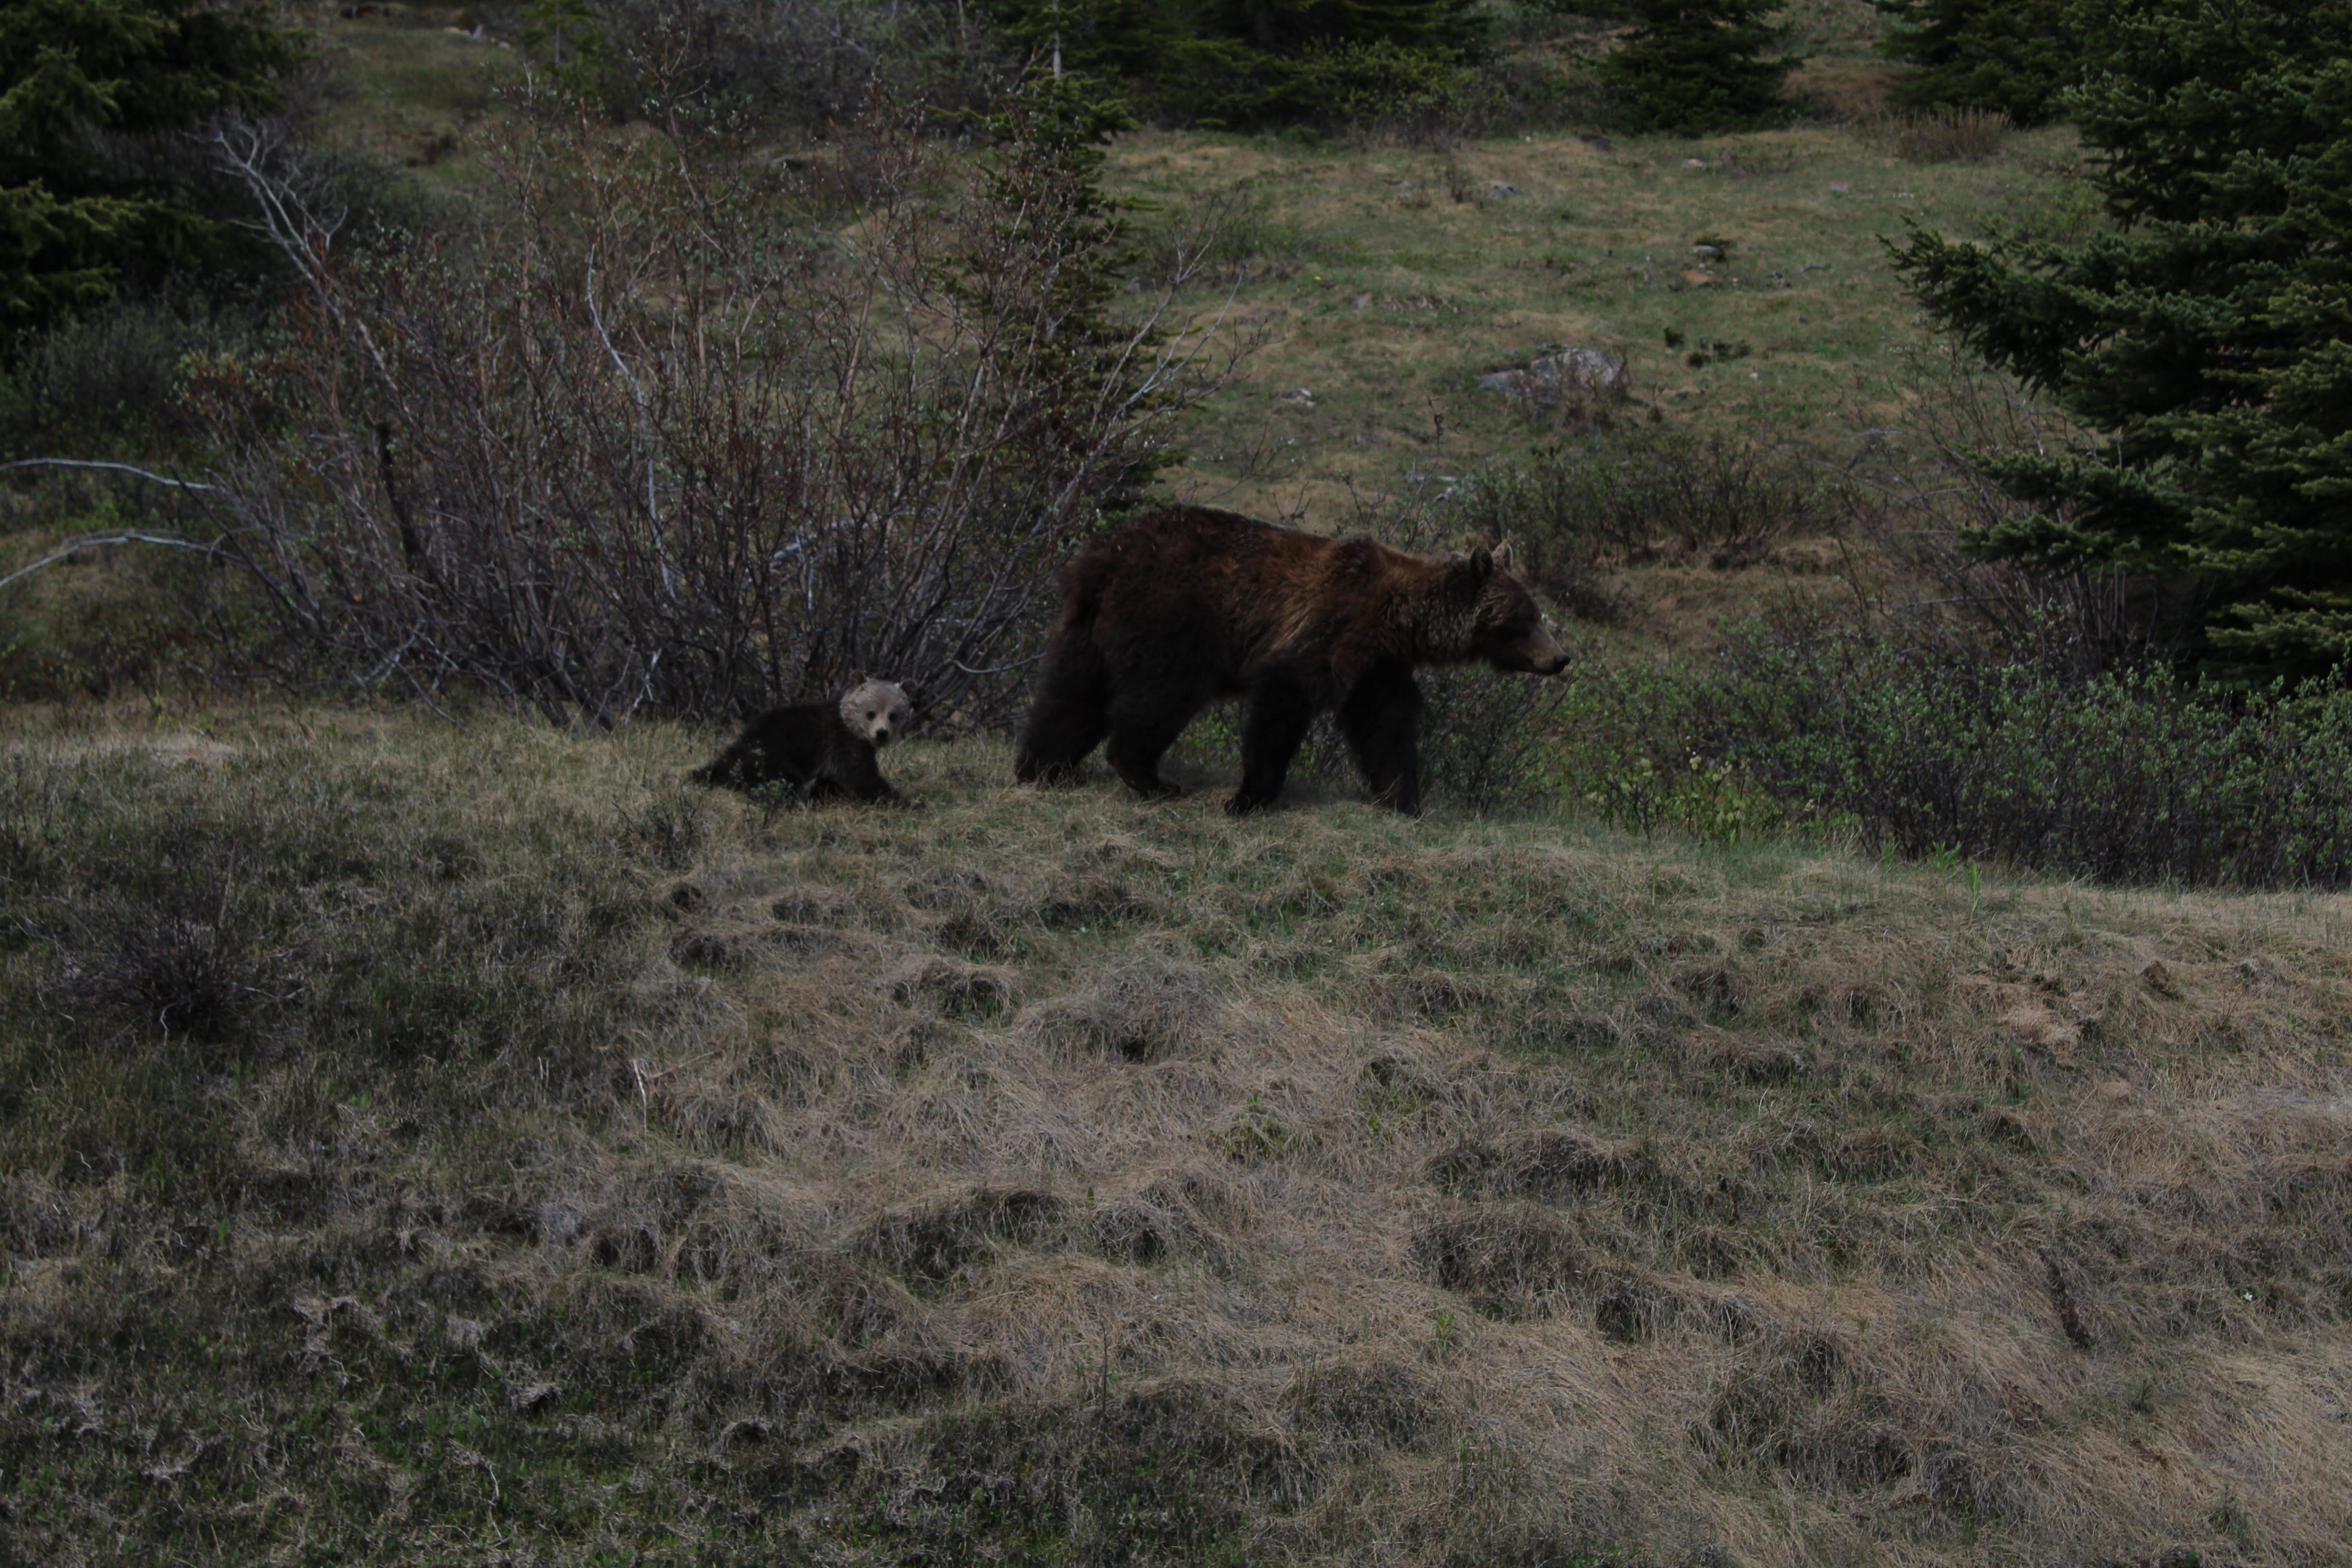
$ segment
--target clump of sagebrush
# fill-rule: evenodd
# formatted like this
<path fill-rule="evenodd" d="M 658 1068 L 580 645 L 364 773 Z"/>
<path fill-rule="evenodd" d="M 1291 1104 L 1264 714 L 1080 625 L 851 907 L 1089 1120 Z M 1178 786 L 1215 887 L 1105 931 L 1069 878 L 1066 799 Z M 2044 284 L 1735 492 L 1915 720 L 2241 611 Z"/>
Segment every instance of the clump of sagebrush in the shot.
<path fill-rule="evenodd" d="M 2144 893 L 1889 866 L 1806 847 L 1633 844 L 1547 814 L 1402 817 L 1339 800 L 1228 820 L 1218 791 L 1145 804 L 1102 772 L 1056 792 L 1009 789 L 1005 746 L 916 742 L 899 764 L 924 812 L 780 812 L 678 789 L 709 737 L 647 723 L 600 737 L 523 721 L 316 714 L 221 718 L 202 750 L 140 725 L 21 726 L 0 770 L 0 1462 L 12 1479 L 0 1557 L 68 1562 L 100 1540 L 127 1558 L 413 1560 L 495 1520 L 557 1566 L 639 1555 L 656 1539 L 695 1559 L 1189 1563 L 1286 1558 L 1407 1565 L 1591 1560 L 1982 1563 L 1988 1543 L 2032 1561 L 2318 1560 L 2352 1531 L 2352 1439 L 2321 1368 L 2351 1354 L 2352 1192 L 2336 1041 L 2352 1022 L 2352 978 L 2332 900 Z M 226 1053 L 45 992 L 78 959 L 53 911 L 163 889 L 162 867 L 235 860 L 236 904 L 299 977 Z"/>
<path fill-rule="evenodd" d="M 1615 671 L 1592 677 L 1578 693 L 1593 800 L 1614 816 L 1670 820 L 1739 806 L 1751 827 L 1766 816 L 1846 831 L 1907 855 L 1989 858 L 2107 880 L 2250 887 L 2342 887 L 2352 879 L 2352 694 L 2333 681 L 2253 690 L 2192 684 L 2157 666 L 2096 668 L 2063 638 L 2008 644 L 1956 635 L 1926 622 L 1863 626 L 1826 617 L 1792 616 L 1748 626 L 1696 668 Z M 1628 744 L 1612 756 L 1604 733 Z"/>

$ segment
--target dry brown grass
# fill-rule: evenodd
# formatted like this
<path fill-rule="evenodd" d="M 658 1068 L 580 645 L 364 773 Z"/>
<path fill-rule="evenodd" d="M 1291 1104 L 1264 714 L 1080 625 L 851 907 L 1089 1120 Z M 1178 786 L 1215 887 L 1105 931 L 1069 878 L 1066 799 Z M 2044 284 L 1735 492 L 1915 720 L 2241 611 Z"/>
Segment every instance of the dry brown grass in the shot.
<path fill-rule="evenodd" d="M 9 1002 L 0 1047 L 0 1458 L 13 1485 L 0 1554 L 41 1561 L 478 1561 L 528 1540 L 535 1560 L 1778 1563 L 2342 1563 L 2352 1528 L 2352 1099 L 2339 1044 L 2352 1013 L 2343 899 L 2185 897 L 1875 868 L 1834 853 L 1626 841 L 1552 818 L 1398 820 L 1335 792 L 1236 826 L 1201 795 L 1151 807 L 1097 782 L 1058 795 L 1014 789 L 993 745 L 910 746 L 893 769 L 924 810 L 779 813 L 675 789 L 708 739 L 654 727 L 579 741 L 486 719 L 467 731 L 260 716 L 215 725 L 229 756 L 194 767 L 100 731 L 35 723 L 0 763 L 4 993 L 25 998 L 74 959 L 55 900 L 146 898 L 164 823 L 188 845 L 240 841 L 249 940 L 304 955 L 303 992 L 217 1043 L 162 1042 L 133 1011 Z"/>

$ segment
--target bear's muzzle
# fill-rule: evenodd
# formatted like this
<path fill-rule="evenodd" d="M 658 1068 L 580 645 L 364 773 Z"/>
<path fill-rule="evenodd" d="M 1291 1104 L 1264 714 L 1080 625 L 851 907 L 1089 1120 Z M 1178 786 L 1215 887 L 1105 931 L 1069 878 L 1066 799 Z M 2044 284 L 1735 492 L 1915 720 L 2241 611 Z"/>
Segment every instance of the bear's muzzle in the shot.
<path fill-rule="evenodd" d="M 1504 657 L 1494 660 L 1497 667 L 1506 670 L 1532 673 L 1549 677 L 1561 674 L 1570 662 L 1570 656 L 1547 630 L 1511 645 Z"/>

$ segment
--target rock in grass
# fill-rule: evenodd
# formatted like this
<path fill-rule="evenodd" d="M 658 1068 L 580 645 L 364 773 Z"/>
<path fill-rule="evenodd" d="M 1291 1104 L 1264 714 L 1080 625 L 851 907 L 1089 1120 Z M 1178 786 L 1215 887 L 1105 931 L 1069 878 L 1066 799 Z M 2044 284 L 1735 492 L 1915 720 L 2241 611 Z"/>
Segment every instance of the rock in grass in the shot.
<path fill-rule="evenodd" d="M 1557 346 L 1538 355 L 1527 365 L 1480 374 L 1475 384 L 1484 389 L 1499 391 L 1539 409 L 1589 403 L 1622 401 L 1631 395 L 1633 382 L 1624 358 L 1594 349 Z"/>

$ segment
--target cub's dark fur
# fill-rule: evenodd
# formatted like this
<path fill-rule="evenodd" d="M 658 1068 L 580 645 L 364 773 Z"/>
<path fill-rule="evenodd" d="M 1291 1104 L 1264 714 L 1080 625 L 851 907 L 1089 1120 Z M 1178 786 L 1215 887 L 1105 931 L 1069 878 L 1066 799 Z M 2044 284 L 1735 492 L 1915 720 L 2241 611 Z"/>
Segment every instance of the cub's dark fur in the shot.
<path fill-rule="evenodd" d="M 843 794 L 866 802 L 898 802 L 903 798 L 880 774 L 876 752 L 906 728 L 910 705 L 904 690 L 894 683 L 868 679 L 851 689 L 837 704 L 812 703 L 778 707 L 753 720 L 737 740 L 714 761 L 689 775 L 698 783 L 745 791 L 779 781 L 799 786 L 809 800 Z"/>

